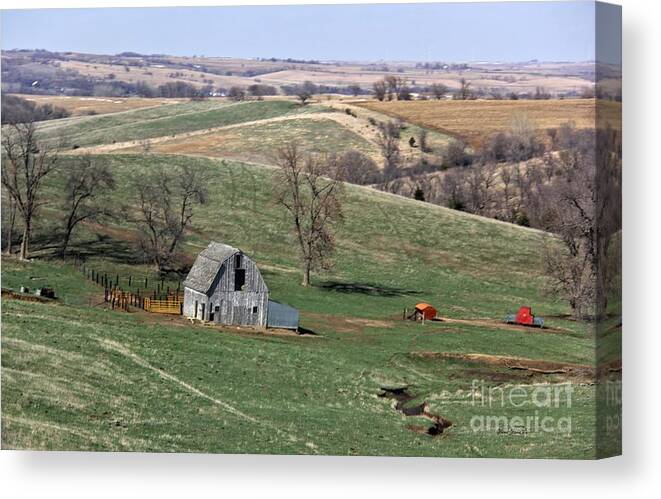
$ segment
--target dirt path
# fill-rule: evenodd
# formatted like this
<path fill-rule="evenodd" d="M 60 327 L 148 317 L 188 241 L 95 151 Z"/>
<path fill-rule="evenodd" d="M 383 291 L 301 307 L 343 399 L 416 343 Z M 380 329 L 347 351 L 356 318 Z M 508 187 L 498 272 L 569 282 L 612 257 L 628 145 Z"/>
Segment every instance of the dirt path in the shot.
<path fill-rule="evenodd" d="M 494 329 L 499 329 L 513 331 L 518 331 L 532 333 L 554 333 L 567 334 L 572 332 L 570 329 L 546 327 L 542 328 L 525 326 L 513 324 L 507 324 L 501 321 L 494 319 L 456 319 L 443 317 L 432 322 L 438 322 L 452 324 L 462 324 L 476 326 L 482 326 Z"/>
<path fill-rule="evenodd" d="M 588 365 L 532 359 L 512 356 L 493 355 L 489 354 L 473 353 L 437 352 L 417 352 L 415 355 L 426 358 L 432 358 L 453 359 L 467 361 L 486 365 L 504 367 L 515 369 L 543 371 L 556 371 L 564 373 L 574 371 L 589 372 L 594 372 L 594 368 Z"/>
<path fill-rule="evenodd" d="M 231 405 L 221 400 L 215 398 L 203 392 L 174 376 L 163 371 L 153 366 L 147 361 L 130 350 L 123 345 L 112 340 L 96 338 L 103 348 L 116 352 L 128 358 L 138 365 L 156 373 L 161 377 L 170 381 L 182 387 L 186 390 L 200 397 L 204 398 L 221 407 L 227 411 L 241 418 L 254 423 L 260 423 L 257 419 L 242 412 Z"/>
<path fill-rule="evenodd" d="M 111 340 L 95 337 L 102 348 L 113 351 L 122 355 L 141 367 L 157 373 L 161 377 L 177 385 L 199 397 L 203 398 L 222 408 L 228 412 L 240 418 L 255 424 L 263 425 L 286 437 L 292 441 L 299 442 L 300 440 L 297 436 L 279 429 L 271 422 L 260 420 L 241 411 L 225 401 L 215 398 L 180 379 L 175 376 L 155 367 L 146 360 L 133 352 L 124 345 Z M 316 444 L 306 440 L 305 445 L 309 448 L 316 449 Z"/>

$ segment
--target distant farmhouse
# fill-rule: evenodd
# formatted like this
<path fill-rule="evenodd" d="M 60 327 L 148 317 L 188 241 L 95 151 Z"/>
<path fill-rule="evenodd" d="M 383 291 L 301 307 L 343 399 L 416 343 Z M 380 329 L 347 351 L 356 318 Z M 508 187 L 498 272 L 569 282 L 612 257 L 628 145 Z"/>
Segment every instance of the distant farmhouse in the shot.
<path fill-rule="evenodd" d="M 269 291 L 255 262 L 238 249 L 213 241 L 198 256 L 187 277 L 184 282 L 184 293 L 183 316 L 219 324 L 298 329 L 299 317 L 298 311 L 292 307 L 269 300 Z"/>

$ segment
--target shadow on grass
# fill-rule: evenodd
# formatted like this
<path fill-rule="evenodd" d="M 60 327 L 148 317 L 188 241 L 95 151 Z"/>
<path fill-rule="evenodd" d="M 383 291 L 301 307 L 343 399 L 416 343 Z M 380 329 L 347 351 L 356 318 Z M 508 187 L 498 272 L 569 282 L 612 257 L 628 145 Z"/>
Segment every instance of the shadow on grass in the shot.
<path fill-rule="evenodd" d="M 113 238 L 107 235 L 98 234 L 96 240 L 90 240 L 82 242 L 78 242 L 72 247 L 71 254 L 77 254 L 79 258 L 84 259 L 99 257 L 112 261 L 119 264 L 137 265 L 145 263 L 145 258 L 135 247 L 125 241 Z"/>
<path fill-rule="evenodd" d="M 417 290 L 412 290 L 398 287 L 382 286 L 376 286 L 368 283 L 352 282 L 330 281 L 326 281 L 319 284 L 319 287 L 326 290 L 350 294 L 359 294 L 371 296 L 386 297 L 394 297 L 408 295 L 418 295 L 423 293 Z"/>
<path fill-rule="evenodd" d="M 145 263 L 143 255 L 129 242 L 103 234 L 96 234 L 96 237 L 83 241 L 72 242 L 67 250 L 67 258 L 71 259 L 75 257 L 84 260 L 95 257 L 102 258 L 119 263 L 134 265 Z M 31 240 L 31 248 L 46 258 L 59 258 L 63 237 L 61 233 L 56 231 L 38 233 Z"/>

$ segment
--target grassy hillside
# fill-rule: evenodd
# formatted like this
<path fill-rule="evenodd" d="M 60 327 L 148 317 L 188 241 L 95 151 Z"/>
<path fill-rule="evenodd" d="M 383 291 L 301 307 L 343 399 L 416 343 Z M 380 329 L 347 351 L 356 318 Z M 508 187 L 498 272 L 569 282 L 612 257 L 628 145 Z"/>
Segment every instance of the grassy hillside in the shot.
<path fill-rule="evenodd" d="M 2 445 L 6 448 L 395 455 L 591 458 L 594 439 L 594 393 L 590 384 L 576 384 L 572 407 L 553 408 L 542 415 L 572 418 L 572 433 L 473 431 L 470 420 L 476 413 L 531 416 L 535 407 L 483 409 L 469 393 L 474 378 L 491 386 L 522 384 L 528 396 L 541 383 L 567 379 L 558 373 L 545 375 L 453 357 L 442 357 L 442 353 L 481 353 L 589 366 L 594 360 L 594 340 L 587 326 L 563 318 L 567 308 L 543 295 L 538 255 L 544 234 L 359 187 L 347 186 L 345 202 L 346 222 L 338 231 L 338 249 L 333 270 L 315 276 L 312 289 L 301 289 L 295 245 L 287 220 L 272 202 L 272 170 L 247 164 L 174 155 L 113 154 L 94 158 L 109 163 L 119 181 L 117 201 L 127 202 L 133 197 L 129 179 L 155 166 L 186 162 L 211 173 L 209 204 L 198 211 L 185 251 L 191 258 L 212 239 L 240 247 L 257 261 L 274 298 L 300 308 L 303 328 L 316 334 L 289 336 L 191 325 L 186 321 L 142 313 L 113 312 L 100 308 L 98 290 L 69 266 L 56 262 L 2 260 L 3 286 L 51 284 L 62 298 L 55 305 L 3 299 L 2 378 Z M 119 221 L 104 227 L 87 226 L 75 242 L 75 249 L 88 256 L 88 264 L 105 271 L 147 273 L 150 269 L 133 261 L 134 228 Z M 454 423 L 440 438 L 410 430 L 430 424 L 425 418 L 403 416 L 388 398 L 378 397 L 383 387 L 406 387 L 415 398 L 411 403 L 426 401 L 430 411 Z M 524 302 L 548 320 L 549 331 L 502 326 L 502 316 Z M 448 321 L 423 324 L 400 320 L 403 309 L 421 301 L 431 302 Z M 43 211 L 41 232 L 59 215 L 54 208 Z M 55 198 L 57 185 L 51 185 L 47 196 Z"/>
<path fill-rule="evenodd" d="M 110 114 L 100 116 L 76 117 L 44 123 L 38 128 L 44 141 L 53 144 L 63 144 L 65 148 L 71 148 L 126 141 L 138 141 L 142 139 L 172 135 L 264 119 L 272 118 L 288 114 L 318 111 L 314 106 L 302 107 L 291 101 L 262 101 L 234 103 L 214 100 L 215 101 L 189 102 Z"/>
<path fill-rule="evenodd" d="M 380 159 L 376 145 L 344 126 L 331 119 L 323 119 L 328 113 L 318 114 L 310 114 L 310 119 L 295 118 L 258 124 L 248 124 L 244 126 L 210 133 L 194 137 L 168 140 L 155 145 L 153 150 L 160 153 L 190 154 L 228 158 L 260 163 L 273 163 L 274 152 L 284 143 L 295 142 L 303 153 L 334 153 L 338 151 L 350 149 L 362 151 L 376 159 Z"/>

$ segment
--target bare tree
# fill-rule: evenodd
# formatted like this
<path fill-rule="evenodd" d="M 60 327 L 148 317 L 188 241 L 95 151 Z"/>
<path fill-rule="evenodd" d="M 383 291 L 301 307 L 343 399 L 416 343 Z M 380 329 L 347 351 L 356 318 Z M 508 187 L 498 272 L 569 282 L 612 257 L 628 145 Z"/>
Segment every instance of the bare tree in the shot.
<path fill-rule="evenodd" d="M 547 212 L 548 228 L 557 235 L 562 244 L 545 252 L 545 267 L 551 282 L 552 290 L 568 299 L 574 315 L 579 318 L 588 315 L 600 317 L 605 313 L 609 291 L 619 266 L 611 261 L 618 252 L 611 251 L 621 226 L 621 156 L 619 151 L 620 135 L 607 128 L 596 132 L 589 130 L 572 130 L 574 138 L 565 142 L 569 147 L 547 158 L 558 172 L 550 186 Z"/>
<path fill-rule="evenodd" d="M 440 201 L 448 207 L 452 209 L 463 211 L 466 207 L 465 194 L 465 173 L 463 169 L 453 169 L 446 172 L 443 176 L 440 185 Z"/>
<path fill-rule="evenodd" d="M 358 151 L 350 150 L 341 155 L 336 159 L 340 168 L 339 173 L 340 179 L 346 182 L 362 185 L 366 184 L 375 183 L 379 180 L 380 173 L 376 164 L 373 160 L 364 154 Z"/>
<path fill-rule="evenodd" d="M 277 151 L 276 162 L 280 169 L 274 181 L 276 192 L 276 202 L 285 209 L 291 218 L 301 254 L 303 266 L 302 286 L 310 286 L 310 272 L 317 268 L 329 268 L 330 259 L 335 249 L 334 226 L 344 220 L 341 199 L 343 185 L 337 176 L 340 169 L 335 156 L 324 159 L 312 156 L 303 157 L 295 144 L 288 144 Z"/>
<path fill-rule="evenodd" d="M 360 85 L 354 83 L 348 86 L 348 89 L 354 97 L 356 97 L 361 94 L 362 90 L 360 86 Z"/>
<path fill-rule="evenodd" d="M 310 81 L 305 81 L 302 85 L 298 85 L 295 90 L 295 93 L 302 105 L 305 105 L 309 99 L 311 99 L 314 94 L 317 90 L 317 87 Z"/>
<path fill-rule="evenodd" d="M 514 162 L 527 160 L 533 157 L 542 155 L 544 151 L 544 145 L 538 138 L 534 123 L 525 115 L 516 115 L 512 122 L 510 131 L 508 135 L 509 141 L 506 154 L 508 160 Z"/>
<path fill-rule="evenodd" d="M 206 185 L 206 177 L 200 169 L 185 165 L 171 170 L 160 168 L 148 175 L 141 175 L 136 178 L 135 185 L 137 196 L 137 216 L 135 220 L 142 234 L 141 245 L 145 253 L 160 272 L 173 262 L 178 246 L 182 243 L 187 229 L 191 226 L 195 207 L 206 203 L 207 196 Z"/>
<path fill-rule="evenodd" d="M 430 91 L 434 98 L 438 100 L 443 99 L 448 90 L 447 86 L 439 83 L 435 83 L 430 86 Z"/>
<path fill-rule="evenodd" d="M 408 85 L 404 84 L 399 89 L 397 93 L 397 100 L 404 101 L 408 101 L 412 100 L 413 96 L 410 88 Z"/>
<path fill-rule="evenodd" d="M 399 146 L 400 138 L 400 128 L 398 124 L 392 121 L 384 123 L 379 123 L 378 127 L 377 142 L 384 160 L 384 171 L 385 181 L 391 180 L 391 175 L 395 172 L 399 165 L 400 157 L 400 150 Z"/>
<path fill-rule="evenodd" d="M 384 78 L 384 81 L 387 87 L 387 94 L 388 100 L 392 100 L 395 95 L 398 100 L 410 100 L 410 91 L 406 84 L 406 79 L 395 75 L 389 75 Z"/>
<path fill-rule="evenodd" d="M 465 173 L 467 209 L 469 212 L 481 215 L 488 216 L 492 214 L 492 208 L 494 192 L 494 187 L 496 179 L 496 171 L 493 163 L 488 163 L 478 162 L 467 169 Z"/>
<path fill-rule="evenodd" d="M 101 216 L 109 214 L 109 210 L 101 204 L 99 198 L 105 191 L 114 189 L 115 183 L 112 173 L 108 166 L 101 162 L 95 162 L 88 156 L 83 156 L 66 170 L 64 209 L 64 233 L 60 252 L 61 258 L 65 257 L 72 236 L 76 226 L 82 222 L 98 220 Z"/>
<path fill-rule="evenodd" d="M 513 212 L 511 206 L 511 202 L 512 194 L 511 190 L 512 178 L 512 171 L 509 165 L 502 165 L 499 172 L 499 177 L 502 184 L 502 211 L 504 214 L 504 219 L 508 221 L 513 221 Z"/>
<path fill-rule="evenodd" d="M 462 141 L 458 139 L 452 139 L 446 147 L 442 157 L 443 164 L 449 168 L 459 166 L 467 166 L 472 163 L 473 159 L 470 153 L 468 152 L 466 144 Z"/>
<path fill-rule="evenodd" d="M 244 88 L 236 86 L 232 86 L 229 90 L 228 92 L 228 96 L 231 100 L 236 101 L 242 101 L 246 99 L 246 92 Z"/>
<path fill-rule="evenodd" d="M 3 219 L 5 216 L 7 220 L 3 220 L 2 227 L 6 229 L 5 240 L 6 238 L 5 254 L 11 255 L 13 250 L 13 241 L 16 218 L 16 203 L 13 197 L 8 194 L 2 196 L 2 200 L 7 204 L 3 206 L 2 211 Z"/>
<path fill-rule="evenodd" d="M 384 80 L 379 80 L 373 84 L 374 93 L 376 98 L 380 101 L 384 101 L 387 91 L 387 86 Z"/>
<path fill-rule="evenodd" d="M 23 222 L 23 234 L 20 252 L 20 259 L 28 259 L 29 251 L 29 245 L 33 227 L 34 218 L 43 203 L 40 196 L 44 179 L 56 169 L 57 161 L 57 155 L 44 144 L 38 142 L 36 135 L 36 128 L 34 122 L 9 124 L 3 132 L 2 145 L 7 159 L 2 169 L 2 184 L 14 202 Z"/>
<path fill-rule="evenodd" d="M 576 241 L 564 240 L 565 245 L 559 245 L 552 239 L 544 242 L 542 252 L 545 272 L 551 278 L 548 287 L 551 292 L 568 300 L 573 314 L 577 318 L 582 318 L 589 313 L 595 298 L 595 276 L 592 272 L 591 266 L 586 254 L 581 248 L 581 244 L 575 245 Z"/>
<path fill-rule="evenodd" d="M 454 99 L 459 100 L 468 100 L 473 98 L 473 92 L 471 88 L 471 84 L 465 78 L 461 78 L 460 83 L 460 87 L 457 91 L 453 96 Z"/>

